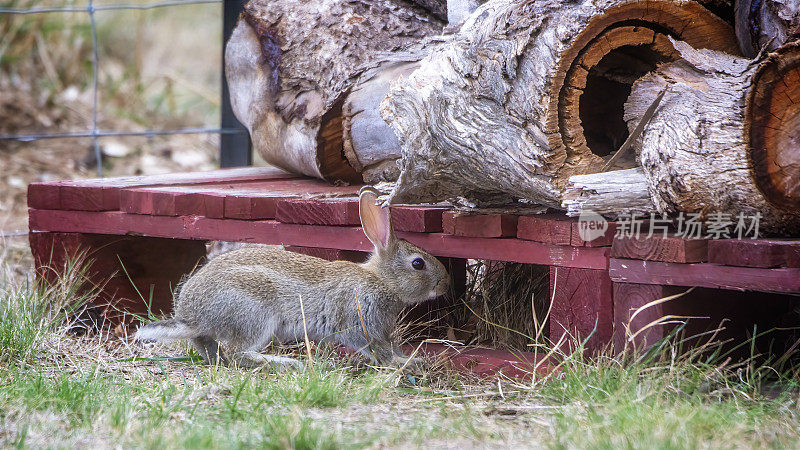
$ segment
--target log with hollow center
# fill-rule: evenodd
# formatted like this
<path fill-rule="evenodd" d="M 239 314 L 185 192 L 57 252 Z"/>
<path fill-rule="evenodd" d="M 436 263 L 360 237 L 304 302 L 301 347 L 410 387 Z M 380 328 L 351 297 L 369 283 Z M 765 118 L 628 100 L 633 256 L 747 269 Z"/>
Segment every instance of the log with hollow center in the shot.
<path fill-rule="evenodd" d="M 700 214 L 707 220 L 722 219 L 736 225 L 740 215 L 750 224 L 756 215 L 760 215 L 760 232 L 791 235 L 800 232 L 800 94 L 800 43 L 789 44 L 760 60 L 753 61 L 710 50 L 697 50 L 682 42 L 674 42 L 683 59 L 662 66 L 636 82 L 625 108 L 625 118 L 631 128 L 639 122 L 645 110 L 660 93 L 666 91 L 661 104 L 634 145 L 642 165 L 635 175 L 626 177 L 628 186 L 611 191 L 598 188 L 605 180 L 616 177 L 619 171 L 573 177 L 564 197 L 570 214 L 577 215 L 589 209 L 605 212 L 617 212 L 632 209 L 674 214 L 682 212 Z M 651 204 L 640 202 L 643 189 L 649 193 Z"/>
<path fill-rule="evenodd" d="M 738 53 L 738 48 L 732 28 L 698 3 L 688 0 L 645 0 L 637 1 L 585 0 L 571 3 L 557 0 L 492 0 L 477 9 L 453 39 L 433 48 L 414 73 L 397 82 L 382 105 L 383 117 L 392 125 L 402 144 L 401 175 L 392 196 L 392 201 L 405 203 L 437 201 L 460 195 L 476 202 L 524 199 L 552 206 L 560 205 L 560 191 L 571 175 L 599 171 L 628 135 L 622 108 L 634 81 L 661 64 L 677 57 L 667 37 L 677 37 L 700 47 Z M 623 167 L 632 167 L 633 161 L 623 162 Z"/>

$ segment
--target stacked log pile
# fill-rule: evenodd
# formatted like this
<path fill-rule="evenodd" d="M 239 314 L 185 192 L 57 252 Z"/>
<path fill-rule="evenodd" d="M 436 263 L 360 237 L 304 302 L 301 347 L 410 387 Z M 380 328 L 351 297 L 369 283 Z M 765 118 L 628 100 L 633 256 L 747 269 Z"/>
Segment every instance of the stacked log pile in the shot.
<path fill-rule="evenodd" d="M 782 233 L 800 233 L 800 44 L 792 42 L 800 31 L 800 4 L 794 0 L 495 0 L 473 0 L 310 0 L 251 0 L 227 48 L 226 65 L 236 113 L 250 129 L 256 147 L 267 161 L 288 169 L 334 181 L 395 182 L 389 201 L 396 203 L 436 202 L 457 199 L 471 205 L 500 207 L 522 202 L 561 208 L 576 216 L 586 209 L 602 213 L 624 212 L 761 214 L 764 230 Z"/>

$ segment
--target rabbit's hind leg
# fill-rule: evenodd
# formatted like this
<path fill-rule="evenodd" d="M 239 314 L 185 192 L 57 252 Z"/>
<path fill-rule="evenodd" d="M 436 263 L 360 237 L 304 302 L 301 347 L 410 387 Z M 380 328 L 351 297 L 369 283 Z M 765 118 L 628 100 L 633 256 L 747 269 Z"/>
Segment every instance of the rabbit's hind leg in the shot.
<path fill-rule="evenodd" d="M 255 351 L 242 351 L 231 355 L 230 360 L 238 365 L 239 367 L 248 368 L 270 367 L 276 370 L 295 369 L 301 369 L 303 365 L 299 360 L 292 358 L 280 356 L 262 354 Z"/>
<path fill-rule="evenodd" d="M 193 345 L 204 360 L 210 364 L 216 365 L 229 363 L 224 354 L 223 350 L 219 343 L 213 338 L 206 336 L 200 336 L 191 340 Z"/>

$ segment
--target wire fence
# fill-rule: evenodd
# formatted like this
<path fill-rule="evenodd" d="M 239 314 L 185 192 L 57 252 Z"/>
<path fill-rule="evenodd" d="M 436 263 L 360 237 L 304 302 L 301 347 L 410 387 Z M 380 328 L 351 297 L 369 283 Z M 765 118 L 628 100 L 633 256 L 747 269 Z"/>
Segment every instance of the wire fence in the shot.
<path fill-rule="evenodd" d="M 98 141 L 100 137 L 121 136 L 142 136 L 147 137 L 184 134 L 204 134 L 237 135 L 247 132 L 240 127 L 223 128 L 219 127 L 208 128 L 198 127 L 171 129 L 153 129 L 140 131 L 106 130 L 98 129 L 98 88 L 99 52 L 97 26 L 95 15 L 97 11 L 150 10 L 159 8 L 203 4 L 220 4 L 227 3 L 222 0 L 184 0 L 157 2 L 142 4 L 121 3 L 96 5 L 93 0 L 89 0 L 85 6 L 44 7 L 24 8 L 6 8 L 0 7 L 0 14 L 16 14 L 20 15 L 58 13 L 83 13 L 88 14 L 90 23 L 92 47 L 91 57 L 92 85 L 92 106 L 91 129 L 83 131 L 52 133 L 10 134 L 0 135 L 0 140 L 14 140 L 22 142 L 28 142 L 47 139 L 92 138 L 92 145 L 97 165 L 97 173 L 99 177 L 103 177 L 102 154 Z"/>

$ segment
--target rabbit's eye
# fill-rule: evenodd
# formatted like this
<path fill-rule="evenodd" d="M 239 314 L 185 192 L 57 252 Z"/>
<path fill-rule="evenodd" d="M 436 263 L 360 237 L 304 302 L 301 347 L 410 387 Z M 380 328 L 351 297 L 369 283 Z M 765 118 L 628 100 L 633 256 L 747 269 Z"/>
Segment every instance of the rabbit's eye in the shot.
<path fill-rule="evenodd" d="M 411 263 L 412 267 L 417 270 L 423 270 L 425 267 L 425 263 L 423 259 L 421 258 L 415 258 Z"/>

